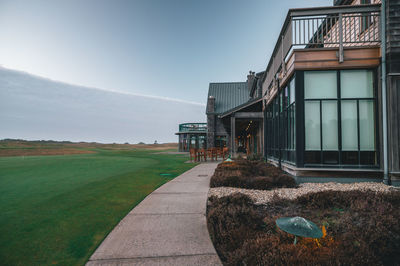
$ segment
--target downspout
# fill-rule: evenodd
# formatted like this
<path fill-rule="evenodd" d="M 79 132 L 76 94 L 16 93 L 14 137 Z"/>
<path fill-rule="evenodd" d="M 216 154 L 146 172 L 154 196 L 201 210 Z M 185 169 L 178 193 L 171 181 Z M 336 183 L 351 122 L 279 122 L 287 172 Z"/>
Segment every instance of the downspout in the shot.
<path fill-rule="evenodd" d="M 383 162 L 384 178 L 383 182 L 388 185 L 391 185 L 391 181 L 390 177 L 388 173 L 388 144 L 387 133 L 388 135 L 387 128 L 387 101 L 386 78 L 386 1 L 382 0 L 381 7 L 381 51 L 382 55 L 381 68 L 381 75 L 382 97 L 382 116 L 383 138 Z"/>
<path fill-rule="evenodd" d="M 278 78 L 277 81 L 277 96 L 276 96 L 278 99 L 278 140 L 279 154 L 279 158 L 278 165 L 279 169 L 282 169 L 282 159 L 281 142 L 281 118 L 280 120 L 281 114 L 281 108 L 280 91 L 280 83 Z"/>

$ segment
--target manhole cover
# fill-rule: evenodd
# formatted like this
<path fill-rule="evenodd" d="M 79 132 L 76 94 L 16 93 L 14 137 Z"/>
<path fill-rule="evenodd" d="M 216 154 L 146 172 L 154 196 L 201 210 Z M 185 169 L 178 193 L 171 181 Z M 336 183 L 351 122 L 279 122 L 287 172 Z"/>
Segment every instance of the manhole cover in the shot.
<path fill-rule="evenodd" d="M 198 175 L 198 177 L 207 177 L 209 175 Z"/>

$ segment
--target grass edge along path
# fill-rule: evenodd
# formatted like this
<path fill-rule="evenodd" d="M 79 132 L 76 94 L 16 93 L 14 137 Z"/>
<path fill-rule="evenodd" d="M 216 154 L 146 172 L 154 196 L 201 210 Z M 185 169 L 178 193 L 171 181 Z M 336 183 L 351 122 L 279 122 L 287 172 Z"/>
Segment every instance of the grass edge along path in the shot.
<path fill-rule="evenodd" d="M 97 154 L 90 154 L 59 156 L 38 156 L 21 158 L 15 157 L 6 157 L 0 158 L 0 210 L 2 214 L 0 218 L 0 261 L 6 265 L 83 265 L 104 239 L 126 214 L 139 203 L 149 194 L 163 184 L 196 165 L 184 163 L 188 158 L 180 155 L 162 154 L 154 154 L 154 151 L 136 150 L 98 150 Z M 161 176 L 160 173 L 170 173 L 172 176 Z"/>

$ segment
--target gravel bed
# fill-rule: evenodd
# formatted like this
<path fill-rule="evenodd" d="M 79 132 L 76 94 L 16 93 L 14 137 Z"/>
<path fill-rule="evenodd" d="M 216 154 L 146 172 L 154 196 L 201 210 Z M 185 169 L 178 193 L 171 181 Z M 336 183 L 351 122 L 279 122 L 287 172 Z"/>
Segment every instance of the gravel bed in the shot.
<path fill-rule="evenodd" d="M 255 204 L 264 204 L 269 202 L 273 197 L 277 197 L 287 199 L 295 199 L 295 198 L 306 194 L 330 190 L 335 191 L 349 191 L 353 190 L 368 191 L 373 191 L 377 193 L 383 193 L 395 190 L 397 191 L 399 190 L 391 186 L 388 186 L 382 183 L 370 182 L 365 182 L 345 184 L 338 183 L 332 182 L 327 183 L 306 183 L 300 184 L 298 188 L 282 188 L 270 190 L 257 190 L 247 189 L 228 187 L 221 187 L 211 188 L 208 193 L 208 197 L 215 196 L 219 197 L 223 197 L 231 194 L 240 192 L 249 196 L 253 200 Z"/>

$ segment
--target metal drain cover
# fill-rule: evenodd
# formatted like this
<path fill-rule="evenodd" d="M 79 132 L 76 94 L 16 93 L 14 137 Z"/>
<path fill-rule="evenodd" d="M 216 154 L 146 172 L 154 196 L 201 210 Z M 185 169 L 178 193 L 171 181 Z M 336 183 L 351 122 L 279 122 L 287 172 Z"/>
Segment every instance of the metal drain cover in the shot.
<path fill-rule="evenodd" d="M 207 177 L 209 175 L 198 175 L 198 177 Z"/>
<path fill-rule="evenodd" d="M 159 175 L 164 176 L 172 176 L 172 174 L 166 173 L 162 173 Z"/>

